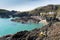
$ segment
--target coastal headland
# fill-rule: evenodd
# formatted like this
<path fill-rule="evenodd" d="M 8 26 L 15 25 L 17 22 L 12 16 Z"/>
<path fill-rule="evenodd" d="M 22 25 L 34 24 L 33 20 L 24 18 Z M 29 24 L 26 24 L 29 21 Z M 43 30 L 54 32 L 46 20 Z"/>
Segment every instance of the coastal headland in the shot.
<path fill-rule="evenodd" d="M 32 22 L 35 23 L 40 23 L 41 22 L 46 24 L 46 25 L 40 28 L 37 28 L 30 31 L 26 31 L 28 30 L 17 32 L 16 34 L 12 34 L 1 37 L 0 36 L 0 40 L 60 40 L 60 5 L 49 5 L 41 7 L 40 7 L 30 11 L 20 12 L 12 10 L 14 11 L 3 10 L 5 9 L 0 9 L 0 17 L 3 18 L 12 18 L 10 17 L 14 18 L 10 20 L 13 22 L 17 22 L 28 23 Z"/>

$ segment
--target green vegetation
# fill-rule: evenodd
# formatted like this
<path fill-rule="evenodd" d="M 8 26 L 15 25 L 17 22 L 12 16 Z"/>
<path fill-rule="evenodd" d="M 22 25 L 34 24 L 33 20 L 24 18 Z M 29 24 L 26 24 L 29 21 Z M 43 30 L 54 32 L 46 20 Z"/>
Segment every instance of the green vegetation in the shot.
<path fill-rule="evenodd" d="M 55 16 L 58 17 L 60 16 L 60 5 L 46 5 L 48 6 L 39 7 L 33 10 L 29 11 L 22 12 L 16 11 L 9 11 L 4 9 L 0 9 L 0 15 L 4 15 L 5 14 L 9 15 L 10 13 L 12 16 L 12 13 L 14 17 L 18 16 L 18 17 L 22 16 L 20 17 L 27 16 L 41 16 L 46 17 L 44 16 L 53 17 Z M 49 12 L 54 12 L 56 14 L 49 14 Z M 2 13 L 4 14 L 1 14 Z M 15 13 L 15 14 L 14 15 L 14 13 Z"/>
<path fill-rule="evenodd" d="M 49 5 L 41 7 L 40 7 L 33 10 L 28 13 L 39 15 L 42 16 L 56 16 L 54 15 L 59 16 L 60 16 L 60 5 Z M 53 14 L 48 14 L 49 12 L 54 12 L 55 14 L 51 15 Z M 42 14 L 41 15 L 41 13 L 42 13 Z"/>

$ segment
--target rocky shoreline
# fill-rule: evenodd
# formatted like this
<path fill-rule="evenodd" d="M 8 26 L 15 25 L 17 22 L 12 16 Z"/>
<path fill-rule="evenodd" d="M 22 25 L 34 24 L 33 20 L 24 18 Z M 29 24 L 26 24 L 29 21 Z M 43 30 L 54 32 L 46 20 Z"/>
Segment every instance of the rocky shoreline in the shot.
<path fill-rule="evenodd" d="M 35 16 L 31 17 L 21 17 L 13 19 L 11 19 L 11 21 L 16 22 L 27 23 L 38 23 L 43 19 L 39 18 L 38 19 L 35 17 L 41 17 L 39 16 Z M 36 18 L 33 18 L 34 17 Z M 40 21 L 40 19 L 41 19 L 41 20 Z"/>
<path fill-rule="evenodd" d="M 32 11 L 28 11 L 28 12 L 15 12 L 15 11 L 12 11 L 10 12 L 10 11 L 4 10 L 2 12 L 0 12 L 0 15 L 2 18 L 5 18 L 7 15 L 8 17 L 19 17 L 19 18 L 11 19 L 11 21 L 14 21 L 15 22 L 29 23 L 29 22 L 33 22 L 33 23 L 39 23 L 39 22 L 42 22 L 45 23 L 47 25 L 43 26 L 42 28 L 34 29 L 30 31 L 25 30 L 25 31 L 21 31 L 16 33 L 16 34 L 13 34 L 13 35 L 6 35 L 6 36 L 0 37 L 0 40 L 60 40 L 60 20 L 59 19 L 57 19 L 57 17 L 60 18 L 59 16 L 60 16 L 60 12 L 58 11 L 58 9 L 60 10 L 59 8 L 60 6 L 59 5 L 55 5 L 55 10 L 53 10 L 53 7 L 54 5 L 48 5 L 48 6 L 44 6 L 44 7 L 33 10 Z M 54 15 L 49 15 L 49 13 L 52 13 L 51 11 L 53 11 L 53 13 L 55 13 Z M 42 16 L 42 17 L 38 17 L 38 16 Z M 46 22 L 45 19 L 48 21 Z M 56 13 L 58 14 L 56 15 Z M 43 19 L 42 17 L 44 17 Z M 44 18 L 46 18 L 44 19 Z M 41 21 L 41 20 L 43 20 Z M 48 24 L 47 23 L 48 22 Z M 59 7 L 58 7 L 59 6 Z M 0 10 L 1 11 L 1 10 Z M 57 11 L 57 12 L 56 12 Z M 59 12 L 59 13 L 58 12 Z"/>
<path fill-rule="evenodd" d="M 44 26 L 44 27 L 36 29 L 29 31 L 26 30 L 24 31 L 17 32 L 17 33 L 13 35 L 9 35 L 2 37 L 0 37 L 0 40 L 60 40 L 60 34 L 59 36 L 60 32 L 60 22 L 51 22 L 53 23 L 49 23 L 49 24 Z"/>
<path fill-rule="evenodd" d="M 50 20 L 47 20 L 48 24 L 47 24 L 41 28 L 30 30 L 32 31 L 26 31 L 28 30 L 17 32 L 16 34 L 3 36 L 4 37 L 0 37 L 0 40 L 60 40 L 60 21 L 55 18 L 54 18 Z M 45 23 L 47 21 L 43 20 L 41 21 L 39 21 Z"/>

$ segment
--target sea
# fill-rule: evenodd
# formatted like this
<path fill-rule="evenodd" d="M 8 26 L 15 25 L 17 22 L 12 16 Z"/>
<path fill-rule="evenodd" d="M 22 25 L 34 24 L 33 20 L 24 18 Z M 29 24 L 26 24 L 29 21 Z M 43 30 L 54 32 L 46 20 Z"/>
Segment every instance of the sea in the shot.
<path fill-rule="evenodd" d="M 0 18 L 0 37 L 11 34 L 14 34 L 21 31 L 28 30 L 28 31 L 32 30 L 36 28 L 40 28 L 44 26 L 44 24 L 42 23 L 24 23 L 24 24 L 20 22 L 15 22 L 11 21 L 11 18 Z"/>

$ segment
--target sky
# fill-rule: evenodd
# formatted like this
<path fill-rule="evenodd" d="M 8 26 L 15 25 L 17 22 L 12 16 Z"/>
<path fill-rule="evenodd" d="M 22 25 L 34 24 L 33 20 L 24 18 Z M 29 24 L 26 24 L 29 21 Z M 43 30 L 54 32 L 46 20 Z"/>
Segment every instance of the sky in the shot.
<path fill-rule="evenodd" d="M 60 0 L 0 0 L 0 9 L 5 9 L 10 10 L 23 11 L 27 11 L 32 10 L 38 7 L 43 6 L 50 4 L 60 4 Z"/>

